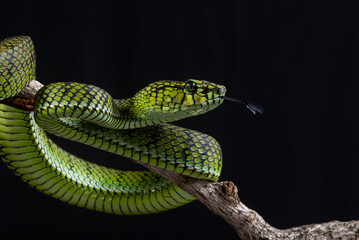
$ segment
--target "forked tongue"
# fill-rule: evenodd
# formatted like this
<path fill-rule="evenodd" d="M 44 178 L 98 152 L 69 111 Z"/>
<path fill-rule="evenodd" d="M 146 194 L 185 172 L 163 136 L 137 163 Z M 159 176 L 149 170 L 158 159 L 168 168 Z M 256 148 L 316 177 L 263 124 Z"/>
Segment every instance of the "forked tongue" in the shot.
<path fill-rule="evenodd" d="M 229 101 L 241 103 L 247 107 L 253 114 L 258 114 L 256 113 L 263 114 L 264 110 L 262 106 L 250 103 L 247 102 L 239 99 L 235 99 L 230 97 L 224 96 L 222 98 Z"/>

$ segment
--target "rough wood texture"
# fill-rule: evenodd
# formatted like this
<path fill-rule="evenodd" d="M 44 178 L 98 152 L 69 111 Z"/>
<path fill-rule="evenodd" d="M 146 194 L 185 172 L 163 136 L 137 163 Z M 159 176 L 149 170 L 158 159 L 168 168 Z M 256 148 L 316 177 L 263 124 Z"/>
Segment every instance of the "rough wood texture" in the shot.
<path fill-rule="evenodd" d="M 220 216 L 233 226 L 239 237 L 244 240 L 255 239 L 301 239 L 305 240 L 338 239 L 351 239 L 349 240 L 359 239 L 359 221 L 353 221 L 345 222 L 333 221 L 325 223 L 305 225 L 288 229 L 277 229 L 268 224 L 258 213 L 244 205 L 240 200 L 237 193 L 237 188 L 234 183 L 229 181 L 217 182 L 211 182 L 204 180 L 195 179 L 149 165 L 140 163 L 150 170 L 163 176 L 171 181 L 196 198 L 204 204 L 214 213 Z M 43 85 L 34 79 L 29 85 L 20 95 L 32 100 L 35 94 Z"/>

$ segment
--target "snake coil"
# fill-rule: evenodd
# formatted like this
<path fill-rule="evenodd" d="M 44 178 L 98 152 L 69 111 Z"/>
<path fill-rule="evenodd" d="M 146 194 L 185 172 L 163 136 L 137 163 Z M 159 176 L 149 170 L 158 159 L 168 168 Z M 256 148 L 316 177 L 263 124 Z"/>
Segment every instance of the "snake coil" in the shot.
<path fill-rule="evenodd" d="M 175 208 L 194 200 L 194 198 L 161 176 L 148 171 L 124 171 L 112 169 L 83 160 L 60 148 L 47 136 L 46 132 L 136 160 L 189 176 L 217 181 L 221 172 L 222 162 L 221 148 L 216 140 L 210 136 L 196 131 L 169 124 L 169 122 L 204 113 L 213 109 L 223 102 L 226 87 L 206 81 L 190 79 L 185 82 L 169 81 L 160 81 L 152 83 L 128 99 L 114 99 L 104 90 L 95 86 L 73 82 L 63 82 L 46 85 L 36 94 L 32 111 L 24 110 L 0 103 L 0 153 L 4 161 L 11 170 L 25 182 L 39 191 L 70 204 L 101 212 L 130 215 L 155 213 Z M 0 42 L 0 100 L 15 96 L 35 77 L 35 55 L 33 43 L 28 36 L 10 37 Z"/>

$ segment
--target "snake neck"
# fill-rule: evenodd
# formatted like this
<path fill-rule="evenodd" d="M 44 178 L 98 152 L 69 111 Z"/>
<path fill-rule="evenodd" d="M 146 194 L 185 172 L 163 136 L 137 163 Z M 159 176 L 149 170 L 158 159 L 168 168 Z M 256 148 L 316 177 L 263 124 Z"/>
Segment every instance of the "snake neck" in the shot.
<path fill-rule="evenodd" d="M 142 106 L 139 106 L 133 98 L 129 98 L 125 99 L 113 99 L 113 102 L 116 107 L 118 114 L 123 120 L 124 124 L 120 128 L 126 129 L 130 129 L 150 126 L 162 123 L 164 123 L 164 122 L 160 117 L 156 116 L 148 116 L 150 115 L 145 113 L 147 112 L 142 112 L 143 108 Z"/>
<path fill-rule="evenodd" d="M 184 110 L 182 114 L 176 114 L 173 112 L 170 113 L 162 111 L 161 106 L 157 106 L 155 105 L 151 106 L 145 105 L 141 102 L 136 100 L 136 98 L 128 98 L 126 99 L 112 99 L 115 105 L 119 115 L 121 118 L 126 119 L 126 123 L 122 128 L 126 129 L 130 129 L 150 126 L 172 122 L 182 119 L 188 116 Z"/>

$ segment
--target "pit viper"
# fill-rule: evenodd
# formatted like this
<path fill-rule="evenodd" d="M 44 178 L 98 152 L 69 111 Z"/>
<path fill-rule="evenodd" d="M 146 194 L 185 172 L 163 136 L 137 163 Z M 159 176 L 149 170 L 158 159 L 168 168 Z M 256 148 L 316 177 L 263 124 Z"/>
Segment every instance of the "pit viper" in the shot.
<path fill-rule="evenodd" d="M 169 124 L 170 122 L 205 113 L 219 106 L 225 98 L 226 87 L 208 81 L 191 79 L 182 82 L 178 81 L 160 81 L 152 83 L 135 94 L 131 99 L 114 99 L 104 90 L 96 86 L 74 82 L 59 82 L 46 85 L 37 92 L 31 110 L 14 107 L 0 102 L 0 153 L 3 160 L 11 170 L 25 182 L 39 191 L 67 203 L 92 210 L 114 214 L 134 215 L 154 213 L 169 210 L 191 202 L 194 198 L 178 187 L 159 175 L 148 171 L 125 171 L 109 168 L 81 159 L 62 149 L 49 138 L 48 133 L 82 143 L 138 161 L 196 178 L 208 179 L 214 181 L 218 180 L 222 166 L 222 154 L 220 145 L 213 137 L 196 131 Z M 20 93 L 35 77 L 35 54 L 33 42 L 27 35 L 8 38 L 0 42 L 0 100 L 7 99 Z"/>

